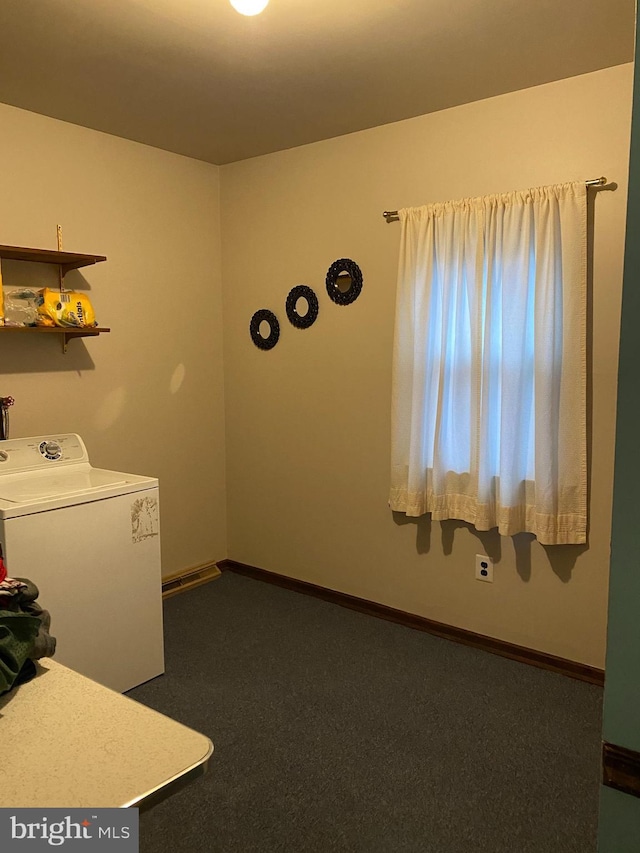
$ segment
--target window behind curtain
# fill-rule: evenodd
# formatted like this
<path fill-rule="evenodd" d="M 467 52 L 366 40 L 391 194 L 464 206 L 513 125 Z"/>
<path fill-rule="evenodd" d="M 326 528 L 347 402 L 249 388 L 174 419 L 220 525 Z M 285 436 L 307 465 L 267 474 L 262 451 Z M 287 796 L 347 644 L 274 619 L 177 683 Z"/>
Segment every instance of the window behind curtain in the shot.
<path fill-rule="evenodd" d="M 586 184 L 573 183 L 398 211 L 402 229 L 394 351 L 391 508 L 415 516 L 430 512 L 435 519 L 460 518 L 483 530 L 495 527 L 505 536 L 528 530 L 544 544 L 586 542 Z"/>

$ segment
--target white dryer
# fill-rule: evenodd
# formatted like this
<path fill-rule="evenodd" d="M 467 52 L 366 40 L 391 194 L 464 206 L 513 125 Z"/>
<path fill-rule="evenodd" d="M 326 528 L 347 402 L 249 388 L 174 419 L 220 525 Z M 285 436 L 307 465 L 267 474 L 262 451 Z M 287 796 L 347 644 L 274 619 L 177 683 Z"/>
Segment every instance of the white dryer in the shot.
<path fill-rule="evenodd" d="M 121 693 L 164 672 L 158 482 L 155 478 L 92 468 L 83 440 L 76 434 L 11 439 L 0 442 L 0 543 L 9 577 L 29 577 L 40 590 L 39 603 L 51 613 L 51 634 L 57 638 L 56 660 Z"/>

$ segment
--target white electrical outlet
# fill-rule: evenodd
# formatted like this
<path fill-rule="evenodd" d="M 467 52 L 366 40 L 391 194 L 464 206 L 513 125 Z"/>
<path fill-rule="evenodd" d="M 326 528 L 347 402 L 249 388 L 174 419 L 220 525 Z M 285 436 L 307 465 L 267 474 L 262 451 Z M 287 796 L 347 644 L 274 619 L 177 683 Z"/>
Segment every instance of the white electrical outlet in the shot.
<path fill-rule="evenodd" d="M 475 575 L 476 579 L 484 582 L 493 583 L 493 561 L 485 555 L 479 555 L 477 554 L 475 558 Z"/>

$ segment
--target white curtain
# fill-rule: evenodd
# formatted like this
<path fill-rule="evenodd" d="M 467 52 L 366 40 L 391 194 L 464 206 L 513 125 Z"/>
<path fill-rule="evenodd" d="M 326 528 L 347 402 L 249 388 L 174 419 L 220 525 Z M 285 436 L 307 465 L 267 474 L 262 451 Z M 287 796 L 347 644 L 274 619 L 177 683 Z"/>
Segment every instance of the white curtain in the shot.
<path fill-rule="evenodd" d="M 544 544 L 585 543 L 587 524 L 586 401 L 586 185 L 578 182 L 400 210 L 401 240 L 394 347 L 391 508 L 415 517 L 430 512 L 434 520 L 463 519 L 482 531 L 496 527 L 502 536 L 528 531 Z"/>

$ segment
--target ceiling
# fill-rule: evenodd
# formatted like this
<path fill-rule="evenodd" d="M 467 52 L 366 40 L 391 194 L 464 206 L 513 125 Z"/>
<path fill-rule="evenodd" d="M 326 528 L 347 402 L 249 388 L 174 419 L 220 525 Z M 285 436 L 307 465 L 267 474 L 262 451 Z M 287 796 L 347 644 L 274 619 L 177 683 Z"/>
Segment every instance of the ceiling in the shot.
<path fill-rule="evenodd" d="M 242 17 L 224 0 L 1 0 L 0 101 L 26 109 L 217 164 L 222 164 L 335 136 L 631 61 L 633 59 L 635 0 L 272 0 L 263 14 L 252 18 Z"/>

